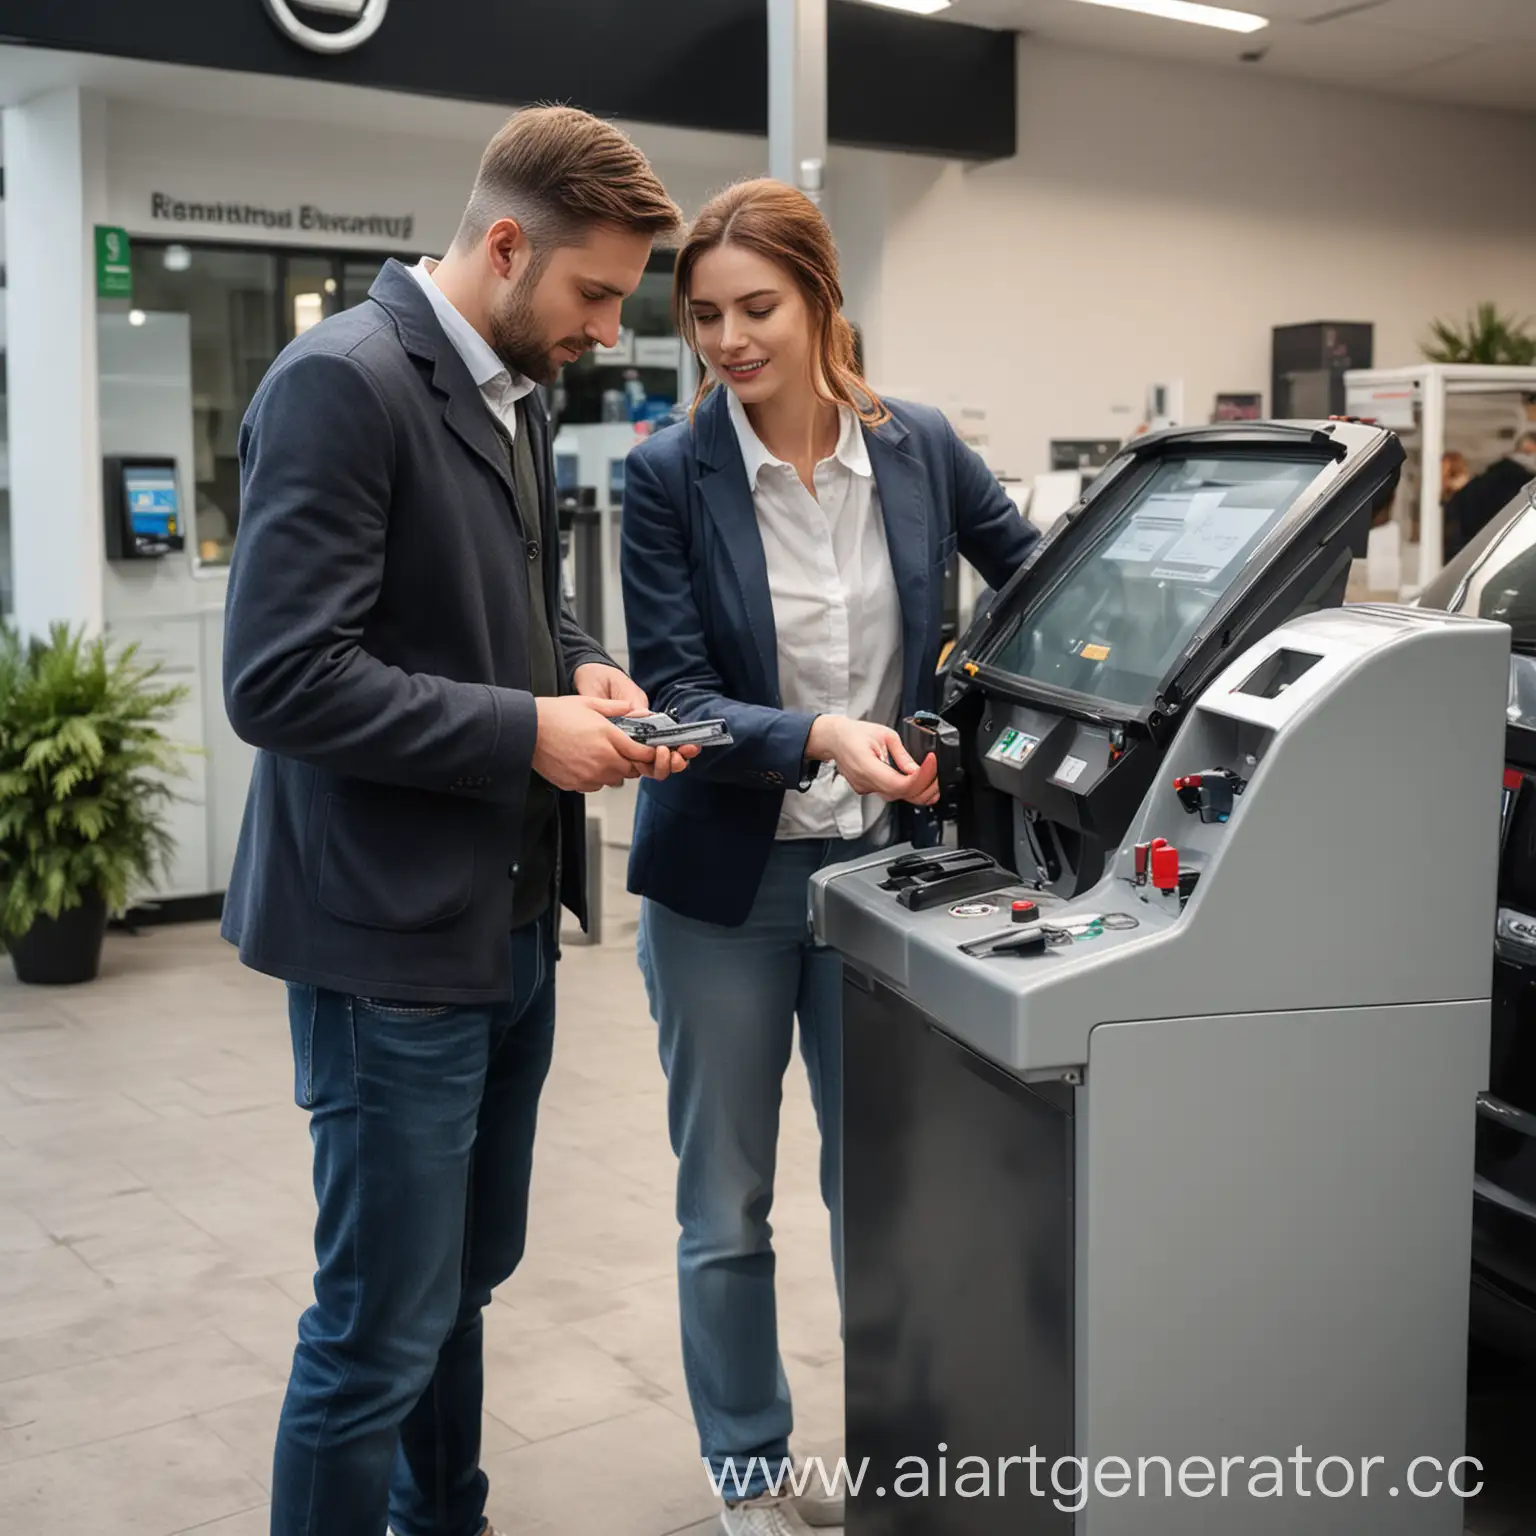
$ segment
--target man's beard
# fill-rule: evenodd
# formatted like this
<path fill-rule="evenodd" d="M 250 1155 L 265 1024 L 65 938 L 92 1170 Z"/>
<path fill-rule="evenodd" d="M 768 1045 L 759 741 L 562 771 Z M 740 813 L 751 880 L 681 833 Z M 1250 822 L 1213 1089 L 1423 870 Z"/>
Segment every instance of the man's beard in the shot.
<path fill-rule="evenodd" d="M 586 351 L 587 344 L 584 338 L 569 338 L 552 346 L 547 344 L 541 333 L 533 307 L 533 296 L 539 274 L 531 270 L 521 278 L 502 307 L 490 315 L 490 344 L 500 359 L 514 375 L 520 375 L 537 384 L 546 385 L 555 381 L 561 365 L 554 360 L 554 352 L 564 345 L 578 351 Z"/>

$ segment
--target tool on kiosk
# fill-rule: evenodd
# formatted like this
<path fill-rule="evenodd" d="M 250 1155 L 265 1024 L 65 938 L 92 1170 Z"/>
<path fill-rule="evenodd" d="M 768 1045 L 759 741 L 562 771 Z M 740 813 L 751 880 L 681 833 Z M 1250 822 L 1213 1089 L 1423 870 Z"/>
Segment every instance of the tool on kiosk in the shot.
<path fill-rule="evenodd" d="M 1083 498 L 1038 542 L 1028 562 L 981 615 L 950 656 L 941 710 L 903 722 L 903 741 L 915 758 L 939 750 L 942 817 L 952 826 L 952 840 L 1060 896 L 1092 886 L 1147 791 L 1192 702 L 1231 656 L 1293 616 L 1342 604 L 1352 560 L 1364 554 L 1373 514 L 1393 497 L 1405 455 L 1398 437 L 1383 428 L 1342 420 L 1308 424 L 1239 422 L 1176 429 L 1134 440 L 1097 476 Z M 1241 764 L 1209 763 L 1189 791 L 1195 800 L 1223 801 L 1242 778 Z M 1282 690 L 1291 680 L 1278 672 L 1271 685 Z"/>
<path fill-rule="evenodd" d="M 1053 713 L 1008 683 L 958 728 L 970 762 L 963 792 L 1005 797 L 993 778 L 1038 763 L 1033 783 L 1081 790 L 1078 820 L 1102 829 L 1092 795 L 1113 776 L 1111 732 L 1171 703 L 1169 677 L 1190 677 L 1163 740 L 1127 732 L 1155 762 L 1094 877 L 1069 897 L 1039 887 L 978 849 L 887 849 L 812 877 L 813 932 L 844 959 L 843 1245 L 847 1461 L 863 1478 L 847 1502 L 847 1536 L 1333 1536 L 1460 1536 L 1463 1500 L 1447 1481 L 1403 1484 L 1420 1456 L 1450 1468 L 1463 1453 L 1475 1103 L 1486 1082 L 1509 629 L 1505 625 L 1408 608 L 1341 607 L 1292 618 L 1226 653 L 1213 677 L 1188 672 L 1196 634 L 1229 623 L 1251 584 L 1209 584 L 1193 618 L 1177 573 L 1201 549 L 1218 566 L 1221 525 L 1192 531 L 1164 501 L 1166 527 L 1135 519 L 1141 495 L 991 644 L 981 679 L 1043 671 L 1072 682 Z M 1255 551 L 1298 505 L 1317 460 L 1274 452 L 1262 481 L 1164 458 L 1143 484 L 1182 483 L 1190 496 L 1243 487 L 1235 522 Z M 1298 594 L 1318 589 L 1307 555 L 1330 547 L 1303 523 L 1266 561 Z M 1342 529 L 1379 483 L 1329 456 L 1345 498 L 1321 511 L 1324 532 Z M 1081 647 L 1140 641 L 1142 659 L 1085 665 Z M 1094 572 L 1118 547 L 1132 576 Z"/>

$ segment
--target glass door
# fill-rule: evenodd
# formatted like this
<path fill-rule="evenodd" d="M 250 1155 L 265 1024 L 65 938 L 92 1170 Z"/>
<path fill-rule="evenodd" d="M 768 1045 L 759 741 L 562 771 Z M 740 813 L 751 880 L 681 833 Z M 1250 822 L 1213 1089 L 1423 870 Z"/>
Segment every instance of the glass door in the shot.
<path fill-rule="evenodd" d="M 188 314 L 191 328 L 194 458 L 193 537 L 200 566 L 226 566 L 231 556 L 240 512 L 238 437 L 243 418 L 260 382 L 284 347 L 327 317 L 363 301 L 387 257 L 349 252 L 134 242 L 132 252 L 135 307 L 146 311 Z"/>
<path fill-rule="evenodd" d="M 339 309 L 339 282 L 333 257 L 303 255 L 283 257 L 285 305 L 284 317 L 285 341 L 303 334 Z"/>

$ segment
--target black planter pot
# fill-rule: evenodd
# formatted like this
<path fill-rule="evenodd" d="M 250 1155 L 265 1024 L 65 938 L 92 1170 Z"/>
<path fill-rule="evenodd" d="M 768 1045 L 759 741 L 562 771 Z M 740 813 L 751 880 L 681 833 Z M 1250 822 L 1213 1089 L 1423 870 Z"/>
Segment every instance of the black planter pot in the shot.
<path fill-rule="evenodd" d="M 81 906 L 63 912 L 57 920 L 40 915 L 26 935 L 8 942 L 17 979 L 23 983 L 38 985 L 71 985 L 93 981 L 98 974 L 108 917 L 106 901 L 98 892 L 87 895 Z"/>

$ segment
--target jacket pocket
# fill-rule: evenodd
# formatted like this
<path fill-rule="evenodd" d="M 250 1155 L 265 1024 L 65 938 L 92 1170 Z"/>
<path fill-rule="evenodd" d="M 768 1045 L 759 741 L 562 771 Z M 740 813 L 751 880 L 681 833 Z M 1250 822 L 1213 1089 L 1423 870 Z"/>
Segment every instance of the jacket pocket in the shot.
<path fill-rule="evenodd" d="M 951 532 L 942 538 L 939 544 L 935 561 L 936 566 L 944 566 L 955 553 L 958 547 L 958 532 Z"/>
<path fill-rule="evenodd" d="M 385 801 L 329 795 L 315 899 L 320 907 L 338 920 L 361 927 L 402 932 L 424 929 L 459 916 L 468 907 L 474 888 L 476 847 L 471 830 L 456 817 L 434 817 L 417 808 L 414 816 Z"/>

